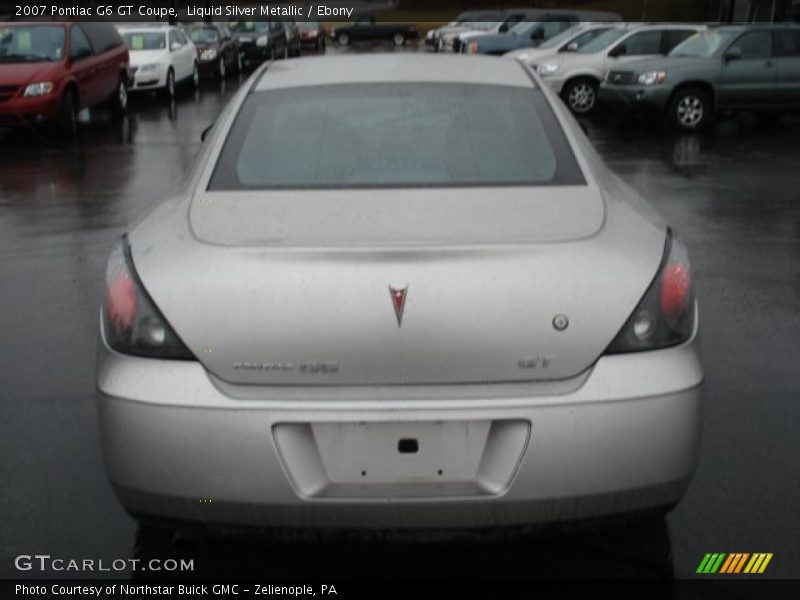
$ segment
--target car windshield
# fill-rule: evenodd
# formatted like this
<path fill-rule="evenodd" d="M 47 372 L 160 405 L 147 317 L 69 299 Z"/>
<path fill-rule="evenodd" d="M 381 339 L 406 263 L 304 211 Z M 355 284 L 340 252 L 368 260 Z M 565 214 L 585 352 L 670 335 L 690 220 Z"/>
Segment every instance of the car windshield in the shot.
<path fill-rule="evenodd" d="M 542 43 L 537 47 L 540 49 L 545 49 L 554 48 L 576 36 L 578 30 L 574 27 L 572 27 Z"/>
<path fill-rule="evenodd" d="M 65 38 L 65 31 L 63 26 L 41 26 L 37 25 L 25 26 L 4 26 L 0 23 L 0 63 L 40 62 L 61 60 L 64 56 Z"/>
<path fill-rule="evenodd" d="M 524 20 L 519 22 L 509 29 L 508 33 L 515 35 L 526 35 L 540 22 L 534 21 L 526 21 Z"/>
<path fill-rule="evenodd" d="M 164 50 L 167 46 L 166 35 L 164 32 L 124 32 L 122 36 L 126 46 L 132 51 Z"/>
<path fill-rule="evenodd" d="M 579 184 L 584 182 L 574 157 L 542 92 L 524 87 L 442 83 L 436 84 L 387 83 L 336 85 L 261 92 L 249 95 L 223 148 L 209 188 L 219 190 L 502 185 Z"/>
<path fill-rule="evenodd" d="M 219 41 L 219 32 L 214 28 L 193 28 L 188 30 L 188 37 L 196 44 L 213 44 Z"/>
<path fill-rule="evenodd" d="M 268 31 L 270 23 L 262 21 L 258 21 L 256 22 L 232 22 L 230 26 L 232 30 L 238 33 L 259 33 Z"/>
<path fill-rule="evenodd" d="M 578 49 L 577 52 L 582 53 L 591 53 L 598 52 L 603 50 L 623 36 L 628 30 L 624 29 L 610 29 Z"/>
<path fill-rule="evenodd" d="M 696 34 L 686 40 L 674 48 L 669 54 L 669 56 L 680 57 L 703 57 L 707 58 L 712 56 L 731 39 L 735 34 L 729 31 L 709 31 Z"/>

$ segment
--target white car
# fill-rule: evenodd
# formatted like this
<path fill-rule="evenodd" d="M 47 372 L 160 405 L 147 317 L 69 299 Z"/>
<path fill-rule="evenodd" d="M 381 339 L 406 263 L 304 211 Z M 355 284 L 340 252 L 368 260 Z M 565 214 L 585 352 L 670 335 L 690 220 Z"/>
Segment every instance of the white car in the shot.
<path fill-rule="evenodd" d="M 192 41 L 178 28 L 170 27 L 146 26 L 148 27 L 120 27 L 120 32 L 129 50 L 132 79 L 130 91 L 164 91 L 169 99 L 175 96 L 177 83 L 188 80 L 195 86 L 199 85 L 199 67 L 196 48 Z"/>
<path fill-rule="evenodd" d="M 523 48 L 511 51 L 503 55 L 504 58 L 510 58 L 518 60 L 529 65 L 560 53 L 566 53 L 575 52 L 607 31 L 619 26 L 616 23 L 580 23 L 545 42 L 535 48 Z"/>
<path fill-rule="evenodd" d="M 681 42 L 698 32 L 706 29 L 704 25 L 688 24 L 671 25 L 667 24 L 651 25 L 628 24 L 617 25 L 575 51 L 545 58 L 532 65 L 548 85 L 561 96 L 573 113 L 584 115 L 589 113 L 596 107 L 598 87 L 608 71 L 627 63 L 649 57 L 663 56 Z"/>

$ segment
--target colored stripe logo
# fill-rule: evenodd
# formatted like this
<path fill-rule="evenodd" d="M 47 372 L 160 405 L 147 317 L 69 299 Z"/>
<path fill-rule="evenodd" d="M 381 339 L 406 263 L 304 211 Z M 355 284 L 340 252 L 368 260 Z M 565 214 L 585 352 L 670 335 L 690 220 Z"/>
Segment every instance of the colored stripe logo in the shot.
<path fill-rule="evenodd" d="M 696 571 L 699 574 L 760 574 L 765 572 L 767 566 L 773 557 L 773 553 L 706 553 Z"/>

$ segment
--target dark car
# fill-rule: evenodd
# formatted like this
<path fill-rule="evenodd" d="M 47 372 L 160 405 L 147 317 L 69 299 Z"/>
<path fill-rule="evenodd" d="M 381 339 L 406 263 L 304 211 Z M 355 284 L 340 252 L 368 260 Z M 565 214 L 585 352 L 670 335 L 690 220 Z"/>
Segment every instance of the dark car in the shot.
<path fill-rule="evenodd" d="M 103 103 L 109 103 L 118 114 L 127 110 L 129 75 L 129 53 L 114 25 L 107 23 L 16 22 L 0 24 L 0 127 L 49 122 L 58 122 L 63 130 L 70 133 L 75 131 L 77 126 L 77 114 L 80 110 Z"/>
<path fill-rule="evenodd" d="M 241 72 L 243 68 L 243 60 L 238 39 L 233 36 L 228 26 L 223 23 L 205 23 L 190 26 L 186 28 L 186 34 L 196 47 L 201 72 L 213 74 L 223 80 L 230 71 Z"/>
<path fill-rule="evenodd" d="M 282 21 L 283 26 L 286 34 L 287 40 L 288 53 L 289 57 L 299 57 L 301 53 L 301 46 L 298 23 L 291 19 Z"/>
<path fill-rule="evenodd" d="M 297 24 L 299 31 L 299 39 L 302 46 L 311 46 L 317 50 L 324 50 L 326 45 L 326 33 L 324 28 L 320 23 L 311 21 L 302 21 Z"/>
<path fill-rule="evenodd" d="M 280 21 L 238 21 L 229 23 L 231 31 L 237 38 L 243 59 L 246 64 L 256 65 L 268 60 L 273 60 L 277 58 L 288 58 L 289 54 L 286 32 Z"/>
<path fill-rule="evenodd" d="M 467 53 L 476 54 L 501 55 L 516 49 L 528 47 L 536 47 L 543 42 L 574 26 L 581 21 L 608 22 L 620 21 L 621 17 L 614 13 L 591 11 L 561 11 L 557 12 L 542 10 L 524 11 L 524 18 L 509 28 L 507 32 L 483 36 L 467 44 Z"/>
<path fill-rule="evenodd" d="M 701 130 L 719 112 L 734 110 L 748 110 L 768 120 L 781 113 L 800 111 L 800 27 L 793 25 L 720 26 L 692 37 L 674 48 L 668 56 L 660 59 L 639 61 L 628 65 L 624 70 L 610 70 L 600 89 L 599 101 L 629 108 L 644 108 L 664 114 L 673 127 L 681 131 Z"/>
<path fill-rule="evenodd" d="M 364 16 L 350 25 L 337 26 L 331 29 L 331 37 L 337 41 L 340 45 L 345 46 L 354 41 L 372 41 L 376 40 L 391 41 L 397 46 L 402 46 L 408 39 L 418 39 L 419 33 L 416 24 L 390 23 L 378 23 L 374 16 Z"/>

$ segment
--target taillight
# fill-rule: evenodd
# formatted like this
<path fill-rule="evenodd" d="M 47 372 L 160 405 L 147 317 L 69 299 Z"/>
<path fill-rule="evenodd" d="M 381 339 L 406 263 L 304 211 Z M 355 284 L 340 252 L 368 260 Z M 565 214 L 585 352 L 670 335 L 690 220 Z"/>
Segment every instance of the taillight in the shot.
<path fill-rule="evenodd" d="M 113 250 L 107 264 L 105 283 L 106 287 L 103 308 L 103 318 L 105 339 L 111 348 L 121 353 L 146 357 L 190 360 L 195 358 L 156 307 L 139 280 L 132 265 L 129 248 L 126 240 Z"/>
<path fill-rule="evenodd" d="M 694 325 L 695 302 L 689 258 L 685 246 L 670 233 L 665 246 L 664 258 L 658 273 L 648 290 L 633 313 L 607 350 L 606 354 L 616 354 L 656 349 L 677 345 L 686 341 L 691 337 Z"/>

